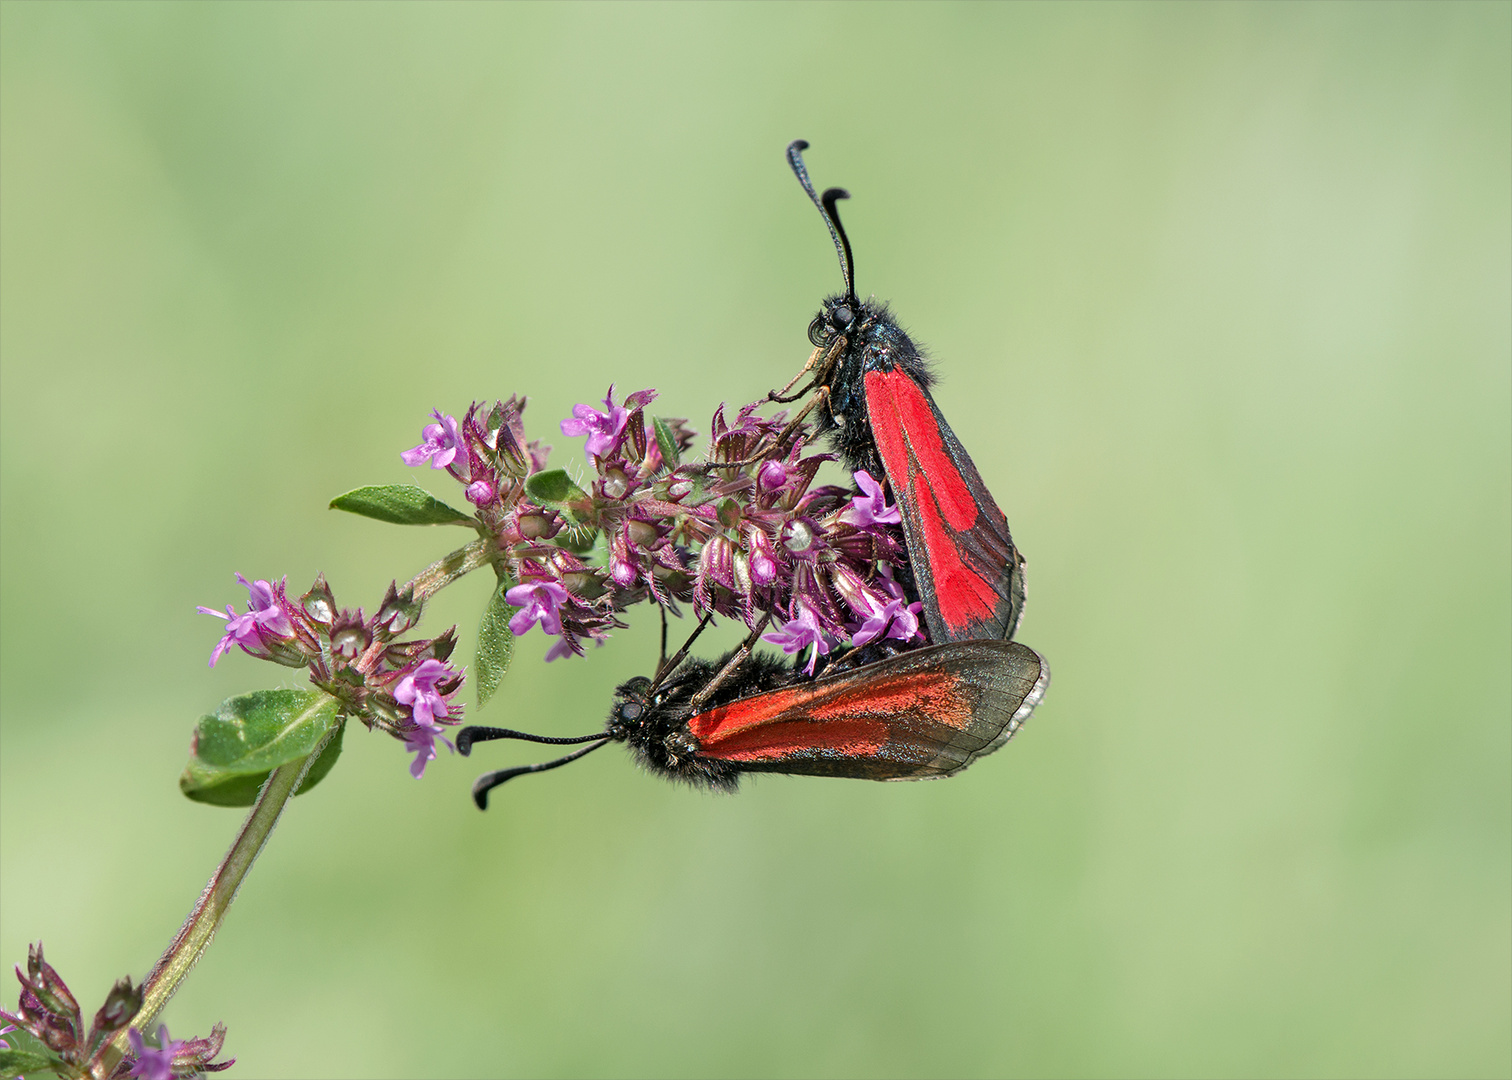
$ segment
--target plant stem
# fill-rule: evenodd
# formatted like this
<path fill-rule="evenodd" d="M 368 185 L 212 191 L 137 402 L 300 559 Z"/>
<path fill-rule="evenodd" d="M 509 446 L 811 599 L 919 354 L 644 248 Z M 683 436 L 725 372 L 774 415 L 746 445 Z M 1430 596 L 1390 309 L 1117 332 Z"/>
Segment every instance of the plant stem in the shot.
<path fill-rule="evenodd" d="M 309 756 L 271 771 L 233 844 L 209 880 L 185 922 L 143 984 L 143 1005 L 128 1027 L 121 1029 L 94 1055 L 89 1064 L 89 1074 L 99 1080 L 111 1076 L 128 1050 L 128 1032 L 133 1029 L 144 1031 L 156 1019 L 210 943 L 235 898 L 241 884 L 272 833 L 287 802 L 299 788 L 304 777 L 338 729 L 335 724 Z"/>
<path fill-rule="evenodd" d="M 414 588 L 415 599 L 424 600 L 466 574 L 489 563 L 496 553 L 489 541 L 478 539 L 456 550 L 429 566 L 407 584 Z"/>

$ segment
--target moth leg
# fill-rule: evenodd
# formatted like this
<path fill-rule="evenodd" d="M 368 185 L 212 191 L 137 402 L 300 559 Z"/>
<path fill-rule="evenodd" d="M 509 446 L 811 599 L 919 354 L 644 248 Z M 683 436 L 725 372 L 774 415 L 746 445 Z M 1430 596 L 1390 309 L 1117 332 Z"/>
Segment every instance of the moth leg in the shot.
<path fill-rule="evenodd" d="M 768 401 L 783 403 L 794 401 L 805 395 L 819 382 L 826 378 L 833 363 L 847 345 L 847 338 L 840 336 L 827 346 L 816 347 L 808 360 L 790 382 L 780 390 L 769 391 Z M 814 380 L 803 389 L 795 393 L 789 392 L 808 372 L 817 369 Z"/>
<path fill-rule="evenodd" d="M 746 640 L 736 651 L 722 669 L 701 689 L 690 699 L 690 710 L 693 715 L 701 711 L 704 705 L 722 683 L 728 679 L 747 659 L 760 635 L 771 621 L 771 612 L 766 612 Z"/>
<path fill-rule="evenodd" d="M 709 468 L 742 468 L 780 455 L 785 444 L 809 413 L 820 403 L 828 400 L 830 392 L 828 386 L 821 386 L 810 401 L 800 409 L 780 432 L 772 444 L 763 452 L 753 457 L 725 462 L 709 462 Z"/>

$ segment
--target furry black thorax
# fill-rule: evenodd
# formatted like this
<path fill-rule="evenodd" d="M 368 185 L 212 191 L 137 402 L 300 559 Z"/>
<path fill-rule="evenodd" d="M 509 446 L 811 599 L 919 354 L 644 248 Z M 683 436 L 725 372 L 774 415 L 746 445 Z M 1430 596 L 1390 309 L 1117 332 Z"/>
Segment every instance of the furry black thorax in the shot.
<path fill-rule="evenodd" d="M 714 660 L 687 658 L 660 686 L 654 687 L 651 679 L 637 676 L 618 687 L 604 734 L 626 744 L 640 764 L 655 774 L 695 786 L 734 792 L 744 769 L 728 761 L 698 755 L 699 743 L 689 729 L 693 698 L 732 658 L 734 650 Z M 822 659 L 813 676 L 787 659 L 763 653 L 752 653 L 700 708 L 705 712 L 760 693 L 804 683 L 830 672 L 853 669 L 897 654 L 907 646 L 886 638 L 863 648 L 839 648 Z"/>
<path fill-rule="evenodd" d="M 869 300 L 862 301 L 840 294 L 826 298 L 809 327 L 810 341 L 821 348 L 843 335 L 847 345 L 819 382 L 830 390 L 827 409 L 821 411 L 820 432 L 829 433 L 833 447 L 851 471 L 864 470 L 878 479 L 885 475 L 872 434 L 866 406 L 864 380 L 867 371 L 890 371 L 899 367 L 927 393 L 935 380 L 924 352 L 901 327 L 884 302 Z"/>
<path fill-rule="evenodd" d="M 624 741 L 644 768 L 665 777 L 719 790 L 734 791 L 738 783 L 738 769 L 728 762 L 696 756 L 700 745 L 688 729 L 693 697 L 719 672 L 733 655 L 733 651 L 715 660 L 685 659 L 663 683 L 653 689 L 652 679 L 636 677 L 618 687 L 605 734 L 617 741 Z M 807 676 L 793 670 L 786 660 L 755 652 L 701 706 L 705 711 L 748 696 L 787 685 Z"/>

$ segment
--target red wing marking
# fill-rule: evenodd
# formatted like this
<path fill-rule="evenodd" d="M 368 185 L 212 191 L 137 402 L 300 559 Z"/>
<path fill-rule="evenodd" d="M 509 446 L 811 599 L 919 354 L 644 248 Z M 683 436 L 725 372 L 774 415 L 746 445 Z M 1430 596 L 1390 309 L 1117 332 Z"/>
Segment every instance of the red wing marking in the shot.
<path fill-rule="evenodd" d="M 698 741 L 698 756 L 728 762 L 745 771 L 895 780 L 951 775 L 1008 741 L 1043 695 L 1048 676 L 1042 657 L 1019 643 L 985 639 L 930 646 L 793 687 L 753 695 L 690 717 L 686 729 Z"/>
<path fill-rule="evenodd" d="M 904 677 L 863 679 L 848 677 L 836 682 L 757 695 L 693 716 L 688 727 L 700 744 L 700 752 L 711 757 L 740 762 L 781 761 L 802 753 L 828 753 L 857 758 L 872 757 L 890 743 L 895 725 L 922 714 L 948 726 L 965 730 L 973 720 L 971 703 L 961 691 L 960 678 L 955 673 L 923 671 Z"/>
<path fill-rule="evenodd" d="M 980 510 L 957 466 L 945 449 L 933 409 L 918 385 L 899 368 L 888 372 L 868 371 L 865 380 L 869 402 L 872 394 L 879 394 L 891 403 L 895 412 L 882 411 L 872 417 L 874 435 L 889 477 L 905 477 L 911 490 L 920 478 L 949 525 L 956 531 L 965 531 L 975 525 Z M 914 502 L 923 502 L 915 492 L 911 492 Z"/>
<path fill-rule="evenodd" d="M 967 568 L 951 535 L 946 532 L 933 498 L 916 499 L 940 614 L 948 626 L 954 627 L 992 618 L 999 597 L 993 584 Z"/>
<path fill-rule="evenodd" d="M 912 713 L 927 713 L 936 721 L 955 727 L 966 727 L 971 719 L 970 704 L 960 693 L 960 679 L 954 672 L 913 672 L 906 678 L 875 679 L 859 682 L 824 697 L 804 711 L 815 721 L 828 722 L 863 715 L 881 718 L 884 722 L 890 717 L 900 717 Z"/>
<path fill-rule="evenodd" d="M 904 510 L 905 530 L 911 543 L 923 542 L 921 585 L 933 590 L 933 602 L 944 625 L 946 641 L 979 634 L 996 619 L 1004 596 L 1000 582 L 981 573 L 984 568 L 1006 579 L 1012 570 L 1008 565 L 983 567 L 979 559 L 968 560 L 962 549 L 962 539 L 980 525 L 987 529 L 987 520 L 958 464 L 946 448 L 937 415 L 923 390 L 901 368 L 888 371 L 868 371 L 864 376 L 874 439 L 897 500 Z"/>
<path fill-rule="evenodd" d="M 887 724 L 877 720 L 846 719 L 820 723 L 801 717 L 746 727 L 703 743 L 701 753 L 724 760 L 740 762 L 781 761 L 803 753 L 821 752 L 861 758 L 876 755 L 888 742 Z"/>
<path fill-rule="evenodd" d="M 799 709 L 805 701 L 812 697 L 811 685 L 793 689 L 775 690 L 745 698 L 694 715 L 688 722 L 690 732 L 702 743 L 751 727 L 771 723 L 785 714 Z"/>

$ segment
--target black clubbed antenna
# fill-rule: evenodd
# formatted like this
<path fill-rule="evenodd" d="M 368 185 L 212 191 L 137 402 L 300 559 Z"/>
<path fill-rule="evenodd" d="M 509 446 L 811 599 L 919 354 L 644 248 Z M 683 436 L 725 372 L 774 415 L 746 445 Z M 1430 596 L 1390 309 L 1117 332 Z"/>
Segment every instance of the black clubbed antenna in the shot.
<path fill-rule="evenodd" d="M 605 745 L 612 740 L 605 736 L 600 736 L 596 742 L 559 758 L 546 762 L 496 771 L 479 777 L 473 784 L 472 791 L 474 801 L 480 810 L 486 810 L 488 803 L 488 792 L 508 780 L 517 776 L 550 770 L 572 762 Z M 559 740 L 563 742 L 569 742 L 575 740 Z"/>
<path fill-rule="evenodd" d="M 814 204 L 819 208 L 834 241 L 841 263 L 847 299 L 854 301 L 856 297 L 854 286 L 854 267 L 851 247 L 839 219 L 835 204 L 840 199 L 850 197 L 848 192 L 841 188 L 826 189 L 822 197 L 817 194 L 810 180 L 800 152 L 810 147 L 806 140 L 799 139 L 789 144 L 786 153 L 790 166 Z"/>
<path fill-rule="evenodd" d="M 456 739 L 457 750 L 464 756 L 469 756 L 475 743 L 502 739 L 512 739 L 552 745 L 567 745 L 587 742 L 593 744 L 554 760 L 537 764 L 500 770 L 479 777 L 472 789 L 474 801 L 480 810 L 487 810 L 487 793 L 493 788 L 516 776 L 549 770 L 571 762 L 604 745 L 613 739 L 603 732 L 575 737 L 552 737 L 535 735 L 508 729 L 471 725 L 460 729 Z"/>

